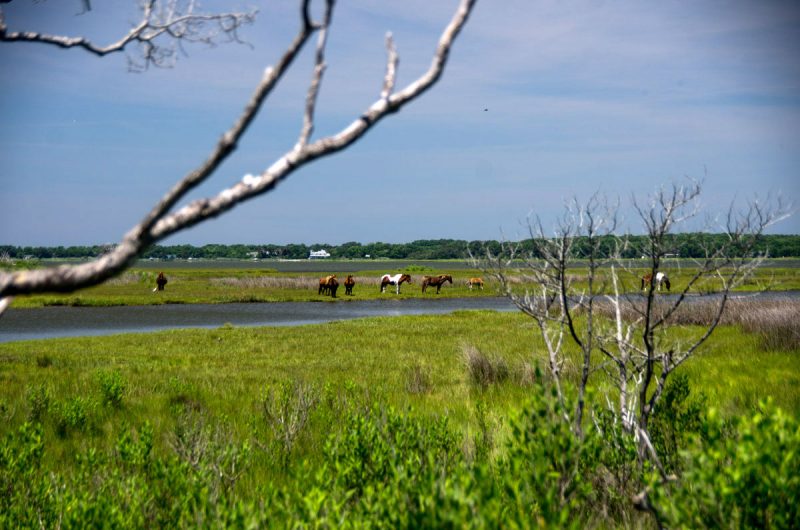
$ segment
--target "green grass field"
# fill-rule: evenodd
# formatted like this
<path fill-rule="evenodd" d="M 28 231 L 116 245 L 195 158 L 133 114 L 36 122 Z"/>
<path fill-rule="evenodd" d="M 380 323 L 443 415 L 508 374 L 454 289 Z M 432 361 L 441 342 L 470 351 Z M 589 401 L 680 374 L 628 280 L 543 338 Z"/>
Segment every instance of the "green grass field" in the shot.
<path fill-rule="evenodd" d="M 164 292 L 153 292 L 157 271 L 149 269 L 131 269 L 102 285 L 85 289 L 69 294 L 48 294 L 21 296 L 15 299 L 13 307 L 18 308 L 65 305 L 70 306 L 101 306 L 247 302 L 334 301 L 330 297 L 318 294 L 319 279 L 329 273 L 285 273 L 262 269 L 228 269 L 174 268 L 167 271 L 169 281 Z M 497 296 L 496 286 L 489 277 L 477 270 L 461 269 L 448 269 L 445 261 L 439 268 L 425 266 L 407 267 L 415 283 L 402 285 L 399 298 Z M 756 275 L 738 290 L 753 291 L 765 289 L 780 290 L 800 290 L 800 268 L 765 267 L 757 271 Z M 381 274 L 374 271 L 362 271 L 353 273 L 356 283 L 353 297 L 344 295 L 344 286 L 340 285 L 336 301 L 363 300 L 398 297 L 391 288 L 381 295 L 379 288 Z M 453 278 L 453 284 L 445 283 L 438 296 L 432 288 L 425 293 L 421 292 L 422 275 L 450 274 Z M 674 291 L 685 285 L 693 271 L 689 268 L 670 270 Z M 638 291 L 641 270 L 622 275 L 624 288 L 629 291 Z M 693 292 L 711 292 L 719 288 L 718 282 L 712 277 L 701 281 Z M 485 290 L 471 290 L 464 284 L 470 277 L 483 277 L 486 282 Z M 585 274 L 578 268 L 571 272 L 579 289 L 585 282 Z M 337 277 L 342 285 L 347 274 L 338 272 Z"/>
<path fill-rule="evenodd" d="M 44 385 L 55 399 L 65 400 L 82 396 L 94 401 L 100 399 L 98 377 L 105 372 L 118 372 L 127 385 L 123 411 L 98 419 L 97 441 L 107 439 L 121 413 L 128 422 L 150 421 L 158 428 L 169 428 L 169 401 L 178 388 L 190 389 L 191 398 L 214 416 L 226 416 L 244 432 L 258 400 L 266 390 L 284 381 L 302 381 L 320 388 L 350 388 L 400 407 L 411 405 L 421 414 L 447 414 L 467 431 L 475 400 L 485 401 L 494 415 L 502 416 L 529 391 L 531 367 L 545 365 L 544 349 L 530 319 L 521 314 L 484 311 L 462 311 L 449 315 L 376 318 L 297 327 L 221 328 L 210 330 L 178 330 L 153 333 L 50 340 L 0 344 L 0 399 L 6 419 L 0 427 L 2 434 L 29 416 L 29 392 Z M 753 407 L 759 400 L 771 395 L 780 407 L 800 415 L 800 358 L 797 351 L 762 351 L 757 337 L 734 326 L 721 326 L 706 347 L 681 369 L 688 375 L 693 388 L 728 413 L 739 413 Z M 491 357 L 504 358 L 509 368 L 509 379 L 482 392 L 471 382 L 463 355 L 464 346 L 472 346 Z M 426 381 L 422 392 L 409 391 L 419 373 Z M 697 331 L 688 325 L 676 331 L 678 341 Z"/>
<path fill-rule="evenodd" d="M 580 504 L 566 504 L 547 493 L 561 489 L 544 463 L 555 450 L 559 459 L 578 456 L 569 435 L 559 430 L 546 401 L 533 401 L 534 416 L 526 404 L 542 394 L 544 350 L 531 320 L 518 312 L 462 311 L 447 315 L 372 318 L 296 327 L 222 328 L 0 343 L 0 486 L 7 495 L 0 502 L 0 524 L 81 527 L 98 524 L 110 527 L 256 527 L 333 526 L 438 527 L 474 521 L 476 527 L 491 528 L 512 516 L 520 528 L 555 523 L 570 514 L 574 525 L 650 527 L 652 521 L 632 510 L 629 498 L 641 482 L 619 481 L 614 498 L 606 497 L 608 471 L 593 471 Z M 701 351 L 678 371 L 688 377 L 692 399 L 721 410 L 725 417 L 752 414 L 767 397 L 795 418 L 800 417 L 800 350 L 796 343 L 788 350 L 765 349 L 763 337 L 735 325 L 724 325 Z M 464 350 L 478 351 L 504 370 L 484 385 L 470 375 Z M 687 325 L 672 329 L 674 341 L 686 341 L 701 330 Z M 596 393 L 607 385 L 598 371 L 591 387 Z M 522 427 L 536 418 L 551 422 L 542 427 Z M 565 365 L 565 377 L 575 377 L 575 365 Z M 628 473 L 624 459 L 614 473 Z M 499 493 L 503 483 L 518 493 Z M 541 433 L 529 440 L 524 429 Z M 506 468 L 514 462 L 533 468 Z"/>

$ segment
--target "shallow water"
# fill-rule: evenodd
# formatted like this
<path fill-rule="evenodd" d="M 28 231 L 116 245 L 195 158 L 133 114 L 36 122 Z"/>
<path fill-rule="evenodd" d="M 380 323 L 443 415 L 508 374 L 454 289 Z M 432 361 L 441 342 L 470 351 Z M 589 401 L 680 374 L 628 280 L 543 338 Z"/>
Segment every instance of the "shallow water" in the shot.
<path fill-rule="evenodd" d="M 352 301 L 333 303 L 321 302 L 244 303 L 106 307 L 52 307 L 25 309 L 10 308 L 0 319 L 0 342 L 61 337 L 103 335 L 127 332 L 145 332 L 176 328 L 215 328 L 228 323 L 239 326 L 282 325 L 298 325 L 376 316 L 395 316 L 419 314 L 442 314 L 464 309 L 487 309 L 505 311 L 514 310 L 513 305 L 504 298 L 496 297 L 458 298 Z"/>
<path fill-rule="evenodd" d="M 321 302 L 240 303 L 102 307 L 52 307 L 25 309 L 10 308 L 0 319 L 0 342 L 75 336 L 90 336 L 132 332 L 143 332 L 179 328 L 213 328 L 228 324 L 239 326 L 262 326 L 271 325 L 290 326 L 376 316 L 396 316 L 422 314 L 442 314 L 460 310 L 484 309 L 500 311 L 512 311 L 516 309 L 507 299 L 499 297 L 384 300 Z M 734 298 L 779 299 L 800 299 L 800 290 L 751 294 L 737 293 Z M 716 295 L 700 296 L 688 296 L 687 303 L 711 299 Z M 666 300 L 676 295 L 658 295 Z"/>

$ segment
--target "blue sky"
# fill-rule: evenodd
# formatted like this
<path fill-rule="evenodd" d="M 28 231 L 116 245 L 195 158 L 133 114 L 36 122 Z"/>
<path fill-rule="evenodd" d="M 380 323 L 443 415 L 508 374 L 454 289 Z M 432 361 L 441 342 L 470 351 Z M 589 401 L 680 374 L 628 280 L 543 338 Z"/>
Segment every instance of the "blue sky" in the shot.
<path fill-rule="evenodd" d="M 730 202 L 779 193 L 796 204 L 800 203 L 800 6 L 794 1 L 577 1 L 481 1 L 456 45 L 443 79 L 422 98 L 381 123 L 352 148 L 303 168 L 270 194 L 251 200 L 225 215 L 165 240 L 164 244 L 400 242 L 437 238 L 480 239 L 517 238 L 527 214 L 539 215 L 547 223 L 561 212 L 564 200 L 598 191 L 622 198 L 623 228 L 638 233 L 640 225 L 630 210 L 630 197 L 690 177 L 704 180 L 703 209 L 711 215 L 725 210 Z M 100 59 L 81 51 L 34 44 L 0 43 L 0 245 L 79 245 L 118 241 L 177 180 L 204 160 L 220 135 L 238 115 L 266 66 L 274 63 L 299 25 L 295 2 L 204 2 L 204 10 L 253 6 L 260 10 L 257 22 L 240 33 L 250 45 L 188 46 L 174 68 L 129 74 L 124 53 Z M 385 66 L 384 33 L 392 31 L 400 54 L 399 87 L 426 70 L 434 47 L 457 1 L 339 1 L 329 39 L 326 70 L 318 107 L 316 137 L 334 133 L 354 119 L 378 97 Z M 313 50 L 308 48 L 262 111 L 238 149 L 192 198 L 215 194 L 247 174 L 261 172 L 298 139 Z M 17 0 L 3 7 L 9 29 L 84 35 L 104 45 L 124 34 L 137 16 L 134 2 L 92 1 L 93 11 L 79 16 L 80 0 L 36 2 Z M 800 233 L 798 214 L 773 228 L 772 232 Z"/>

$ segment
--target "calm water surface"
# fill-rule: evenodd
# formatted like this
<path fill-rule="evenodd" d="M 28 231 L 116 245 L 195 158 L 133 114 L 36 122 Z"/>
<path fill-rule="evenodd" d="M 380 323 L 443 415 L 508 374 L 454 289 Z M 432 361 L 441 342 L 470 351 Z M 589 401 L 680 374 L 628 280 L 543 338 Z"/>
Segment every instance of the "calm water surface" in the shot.
<path fill-rule="evenodd" d="M 10 308 L 0 319 L 0 342 L 59 337 L 101 335 L 129 332 L 145 332 L 176 328 L 213 328 L 229 323 L 237 326 L 298 325 L 376 316 L 394 316 L 420 314 L 442 314 L 464 309 L 485 309 L 510 311 L 515 308 L 504 298 L 487 297 L 483 298 L 459 298 L 353 301 L 333 303 L 323 302 L 246 303 L 103 307 L 52 307 L 25 309 Z"/>
<path fill-rule="evenodd" d="M 215 328 L 229 323 L 236 326 L 299 325 L 377 316 L 396 316 L 422 314 L 442 314 L 460 310 L 486 309 L 500 311 L 513 311 L 517 309 L 506 299 L 501 297 L 482 297 L 478 298 L 454 298 L 320 302 L 251 303 L 100 307 L 51 307 L 27 309 L 8 309 L 0 319 L 0 342 L 61 337 L 103 335 L 130 332 L 143 332 L 179 328 Z M 800 291 L 787 291 L 737 295 L 737 297 L 764 299 L 800 299 Z M 708 300 L 710 296 L 691 296 L 688 301 Z"/>

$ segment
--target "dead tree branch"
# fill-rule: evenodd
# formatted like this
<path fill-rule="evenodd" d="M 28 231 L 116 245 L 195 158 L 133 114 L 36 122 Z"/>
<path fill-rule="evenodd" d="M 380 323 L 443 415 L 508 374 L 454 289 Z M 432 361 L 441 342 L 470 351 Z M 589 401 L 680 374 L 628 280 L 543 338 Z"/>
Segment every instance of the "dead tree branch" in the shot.
<path fill-rule="evenodd" d="M 0 12 L 0 41 L 38 43 L 52 45 L 62 48 L 80 48 L 99 57 L 123 51 L 132 46 L 138 47 L 138 57 L 128 55 L 129 69 L 136 71 L 146 70 L 150 65 L 158 67 L 170 67 L 174 65 L 182 43 L 200 43 L 212 46 L 223 41 L 241 42 L 238 32 L 241 27 L 253 23 L 258 11 L 209 14 L 199 12 L 195 0 L 144 0 L 141 4 L 142 18 L 121 38 L 104 46 L 96 44 L 84 37 L 74 37 L 47 34 L 30 31 L 8 31 Z"/>
<path fill-rule="evenodd" d="M 245 175 L 241 180 L 214 196 L 193 201 L 170 214 L 171 209 L 191 190 L 206 180 L 233 151 L 267 97 L 314 32 L 327 30 L 334 1 L 329 0 L 324 21 L 319 23 L 313 22 L 309 14 L 309 0 L 305 0 L 301 7 L 301 27 L 294 39 L 276 65 L 267 69 L 246 106 L 231 128 L 224 133 L 206 161 L 179 181 L 139 223 L 131 229 L 111 252 L 87 264 L 0 274 L 0 300 L 13 295 L 46 292 L 67 292 L 99 283 L 129 267 L 148 246 L 173 234 L 228 211 L 240 203 L 271 191 L 282 181 L 304 165 L 347 148 L 363 136 L 378 122 L 420 96 L 436 82 L 442 74 L 453 43 L 466 22 L 476 0 L 462 0 L 456 12 L 440 38 L 430 66 L 425 73 L 398 92 L 392 92 L 397 61 L 393 46 L 389 46 L 387 73 L 379 98 L 346 127 L 337 133 L 309 143 L 316 97 L 315 83 L 321 80 L 325 39 L 321 37 L 305 114 L 309 123 L 305 123 L 297 144 L 258 175 Z"/>

